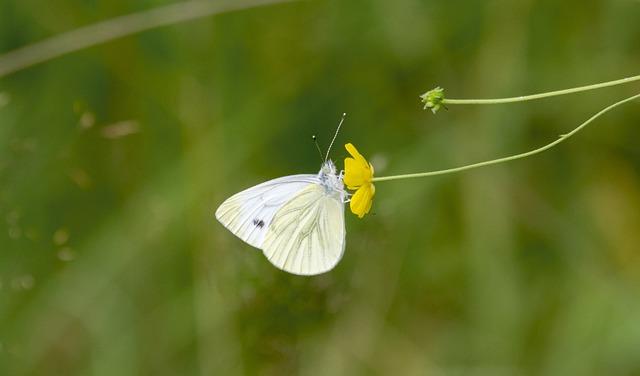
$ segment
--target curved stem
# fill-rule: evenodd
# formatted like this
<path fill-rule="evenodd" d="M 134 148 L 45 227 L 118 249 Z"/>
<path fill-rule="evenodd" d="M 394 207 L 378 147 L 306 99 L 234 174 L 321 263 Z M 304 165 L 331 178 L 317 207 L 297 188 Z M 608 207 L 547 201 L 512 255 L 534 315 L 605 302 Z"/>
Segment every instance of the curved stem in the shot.
<path fill-rule="evenodd" d="M 511 161 L 531 156 L 549 149 L 566 140 L 577 133 L 599 117 L 611 110 L 621 105 L 636 99 L 640 97 L 640 93 L 617 102 L 605 108 L 594 115 L 567 134 L 560 136 L 560 138 L 544 146 L 531 151 L 511 156 L 482 162 L 449 169 L 421 173 L 407 174 L 382 177 L 376 177 L 372 179 L 375 182 L 405 179 L 425 177 L 448 174 L 472 169 Z"/>
<path fill-rule="evenodd" d="M 84 48 L 107 42 L 118 38 L 159 27 L 222 13 L 240 10 L 277 3 L 291 2 L 296 0 L 256 0 L 234 1 L 204 0 L 190 0 L 167 5 L 107 20 L 66 32 L 49 38 L 17 49 L 0 56 L 0 78 L 26 68 Z"/>
<path fill-rule="evenodd" d="M 567 89 L 548 92 L 516 97 L 487 99 L 450 99 L 444 98 L 441 103 L 446 104 L 494 104 L 520 102 L 556 96 L 591 90 L 618 85 L 632 82 L 640 80 L 640 75 L 616 80 L 595 84 L 583 86 Z"/>

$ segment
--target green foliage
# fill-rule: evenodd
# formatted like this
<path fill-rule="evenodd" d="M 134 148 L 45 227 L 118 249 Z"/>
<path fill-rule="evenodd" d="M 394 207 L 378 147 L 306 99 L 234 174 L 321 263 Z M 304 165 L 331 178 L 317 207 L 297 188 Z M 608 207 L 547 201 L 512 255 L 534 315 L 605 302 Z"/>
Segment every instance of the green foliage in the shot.
<path fill-rule="evenodd" d="M 0 335 L 0 375 L 390 374 L 591 375 L 640 373 L 640 299 L 640 190 L 639 105 L 632 103 L 614 110 L 564 145 L 527 160 L 453 175 L 378 184 L 372 213 L 362 220 L 348 215 L 346 256 L 333 272 L 314 278 L 300 278 L 274 269 L 263 256 L 228 233 L 213 217 L 214 210 L 229 194 L 272 177 L 318 171 L 320 163 L 311 135 L 325 148 L 343 111 L 348 113 L 337 143 L 353 142 L 366 152 L 380 176 L 448 168 L 534 149 L 567 132 L 607 104 L 638 92 L 636 84 L 535 102 L 498 106 L 459 106 L 434 116 L 424 112 L 414 97 L 437 83 L 459 98 L 502 97 L 547 91 L 638 74 L 639 3 L 626 1 L 342 1 L 297 2 L 235 12 L 145 32 L 70 54 L 0 79 Z M 5 0 L 0 1 L 0 53 L 96 21 L 168 3 L 161 0 L 127 1 L 61 0 L 53 6 L 31 1 Z M 346 152 L 335 146 L 331 156 L 340 166 Z"/>

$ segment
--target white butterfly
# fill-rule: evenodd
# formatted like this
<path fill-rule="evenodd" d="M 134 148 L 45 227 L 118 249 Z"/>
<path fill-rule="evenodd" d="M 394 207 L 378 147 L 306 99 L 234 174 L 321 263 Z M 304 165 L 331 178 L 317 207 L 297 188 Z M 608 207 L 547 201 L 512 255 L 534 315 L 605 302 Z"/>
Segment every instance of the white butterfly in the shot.
<path fill-rule="evenodd" d="M 282 270 L 299 275 L 317 275 L 331 270 L 341 260 L 345 247 L 344 204 L 348 196 L 343 186 L 342 173 L 337 174 L 335 164 L 329 160 L 323 164 L 318 175 L 304 174 L 287 176 L 271 180 L 245 190 L 232 196 L 220 205 L 216 212 L 216 218 L 230 231 L 248 244 L 261 249 L 271 263 Z"/>
<path fill-rule="evenodd" d="M 231 232 L 247 243 L 262 250 L 270 262 L 281 270 L 300 275 L 316 275 L 332 270 L 342 257 L 345 247 L 345 236 L 344 203 L 348 201 L 349 195 L 344 188 L 343 179 L 343 172 L 338 173 L 333 162 L 327 158 L 344 118 L 344 113 L 327 153 L 318 175 L 304 174 L 287 176 L 271 180 L 247 189 L 234 195 L 221 204 L 216 211 L 216 218 Z"/>

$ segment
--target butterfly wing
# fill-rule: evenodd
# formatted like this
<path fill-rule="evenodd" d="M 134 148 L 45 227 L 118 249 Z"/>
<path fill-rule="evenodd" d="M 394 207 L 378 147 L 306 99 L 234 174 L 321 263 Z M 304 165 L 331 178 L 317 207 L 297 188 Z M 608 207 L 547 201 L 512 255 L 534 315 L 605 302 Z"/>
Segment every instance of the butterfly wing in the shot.
<path fill-rule="evenodd" d="M 304 174 L 287 176 L 271 180 L 247 189 L 234 195 L 222 203 L 216 211 L 215 215 L 219 222 L 234 234 L 247 243 L 257 248 L 261 248 L 268 229 L 276 212 L 285 204 L 308 186 L 318 184 L 318 175 Z"/>
<path fill-rule="evenodd" d="M 315 275 L 330 271 L 340 260 L 344 252 L 345 242 L 344 206 L 339 195 L 328 195 L 320 184 L 311 184 L 302 189 L 298 194 L 279 208 L 271 220 L 262 248 L 265 255 L 273 265 L 287 272 L 302 275 Z"/>

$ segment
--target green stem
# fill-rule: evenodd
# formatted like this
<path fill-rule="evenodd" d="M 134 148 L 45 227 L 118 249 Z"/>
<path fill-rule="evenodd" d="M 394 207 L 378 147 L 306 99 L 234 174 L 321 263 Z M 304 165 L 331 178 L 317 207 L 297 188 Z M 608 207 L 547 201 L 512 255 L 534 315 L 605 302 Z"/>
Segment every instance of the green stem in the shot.
<path fill-rule="evenodd" d="M 636 99 L 640 97 L 640 93 L 617 102 L 605 108 L 594 115 L 567 134 L 560 136 L 560 138 L 544 146 L 531 151 L 511 156 L 482 162 L 449 169 L 428 172 L 379 177 L 371 179 L 375 182 L 426 177 L 454 173 L 472 169 L 501 163 L 516 160 L 534 155 L 549 149 L 566 140 L 577 133 L 599 117 L 611 110 L 621 105 Z"/>
<path fill-rule="evenodd" d="M 520 102 L 556 96 L 591 90 L 628 83 L 640 80 L 640 75 L 601 83 L 578 87 L 567 89 L 548 92 L 516 97 L 487 99 L 450 99 L 444 98 L 442 101 L 443 104 L 494 104 Z"/>

